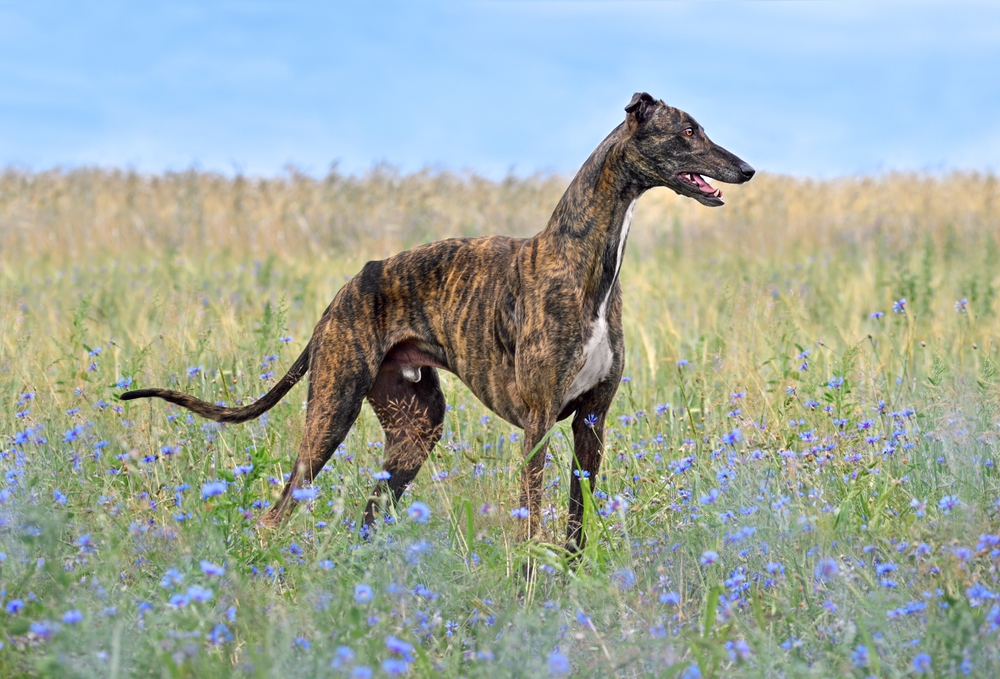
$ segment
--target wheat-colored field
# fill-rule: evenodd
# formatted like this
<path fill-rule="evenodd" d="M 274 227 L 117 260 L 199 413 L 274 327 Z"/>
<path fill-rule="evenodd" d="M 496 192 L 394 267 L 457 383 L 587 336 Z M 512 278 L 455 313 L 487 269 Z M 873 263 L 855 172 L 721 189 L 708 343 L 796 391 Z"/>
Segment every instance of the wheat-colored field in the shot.
<path fill-rule="evenodd" d="M 282 530 L 262 534 L 254 519 L 277 494 L 301 434 L 305 388 L 297 388 L 261 422 L 222 428 L 157 402 L 115 403 L 124 385 L 178 387 L 215 402 L 255 398 L 289 366 L 337 289 L 366 262 L 433 239 L 502 233 L 527 237 L 543 228 L 567 181 L 554 175 L 502 180 L 427 171 L 408 175 L 381 166 L 365 176 L 234 178 L 194 171 L 154 176 L 98 169 L 0 174 L 0 396 L 5 406 L 0 442 L 0 676 L 540 676 L 904 676 L 922 672 L 997 677 L 1000 618 L 997 454 L 1000 341 L 997 178 L 987 174 L 891 175 L 819 181 L 760 174 L 746 186 L 723 187 L 728 205 L 712 210 L 660 190 L 638 203 L 623 274 L 627 358 L 601 475 L 595 482 L 587 552 L 573 565 L 558 550 L 565 527 L 571 433 L 557 428 L 546 473 L 546 540 L 526 545 L 515 542 L 519 448 L 516 430 L 484 409 L 452 375 L 443 376 L 450 409 L 444 439 L 401 502 L 396 520 L 365 541 L 355 524 L 381 460 L 381 433 L 368 410 L 315 485 L 317 492 Z M 517 575 L 529 558 L 539 563 L 538 580 L 527 584 Z M 406 511 L 417 501 L 430 506 L 429 523 Z"/>

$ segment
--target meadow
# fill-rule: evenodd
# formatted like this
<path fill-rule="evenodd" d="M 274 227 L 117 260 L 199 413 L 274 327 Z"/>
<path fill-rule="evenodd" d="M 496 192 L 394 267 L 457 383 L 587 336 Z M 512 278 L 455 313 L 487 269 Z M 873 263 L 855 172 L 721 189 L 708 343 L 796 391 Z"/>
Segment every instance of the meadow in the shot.
<path fill-rule="evenodd" d="M 360 514 L 382 460 L 381 431 L 369 407 L 286 525 L 269 533 L 254 521 L 276 497 L 292 462 L 304 421 L 305 384 L 257 422 L 222 427 L 160 402 L 116 402 L 125 388 L 169 386 L 230 405 L 257 398 L 291 365 L 335 291 L 367 261 L 436 238 L 502 233 L 527 236 L 542 229 L 567 180 L 553 175 L 493 180 L 433 171 L 406 175 L 380 166 L 365 176 L 235 178 L 194 171 L 156 176 L 97 169 L 32 173 L 13 169 L 0 174 L 0 659 L 2 677 L 598 677 L 1000 676 L 1000 480 L 998 476 L 1000 365 L 1000 191 L 994 176 L 901 174 L 816 181 L 761 174 L 746 186 L 725 188 L 727 205 L 714 211 L 658 190 L 639 201 L 623 272 L 627 369 L 608 423 L 607 453 L 587 505 L 588 546 L 577 564 L 563 555 L 571 437 L 566 421 L 551 434 L 541 541 L 517 543 L 519 431 L 483 408 L 453 375 L 441 375 L 449 405 L 443 439 L 393 514 L 369 541 L 358 536 Z M 519 574 L 531 559 L 539 575 L 529 584 Z"/>

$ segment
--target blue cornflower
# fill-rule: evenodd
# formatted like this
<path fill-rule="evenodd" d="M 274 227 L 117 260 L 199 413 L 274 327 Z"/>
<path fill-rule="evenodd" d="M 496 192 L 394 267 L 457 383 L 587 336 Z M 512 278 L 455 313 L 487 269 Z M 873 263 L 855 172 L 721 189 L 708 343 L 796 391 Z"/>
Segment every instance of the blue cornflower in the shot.
<path fill-rule="evenodd" d="M 905 314 L 906 298 L 904 297 L 894 302 L 893 307 L 894 313 L 901 314 Z"/>
<path fill-rule="evenodd" d="M 214 646 L 218 646 L 225 642 L 232 641 L 233 637 L 227 626 L 223 623 L 219 622 L 214 625 L 208 637 L 209 642 Z"/>
<path fill-rule="evenodd" d="M 674 592 L 665 592 L 659 596 L 660 603 L 671 605 L 679 605 L 680 601 L 680 597 L 678 593 Z"/>
<path fill-rule="evenodd" d="M 913 667 L 915 672 L 919 674 L 925 673 L 931 670 L 932 663 L 930 655 L 926 653 L 921 653 L 913 658 Z"/>
<path fill-rule="evenodd" d="M 529 510 L 525 507 L 521 507 L 510 510 L 510 515 L 515 518 L 523 519 L 527 519 L 530 514 Z"/>
<path fill-rule="evenodd" d="M 569 659 L 556 648 L 548 657 L 548 671 L 551 676 L 561 676 L 569 673 L 571 669 Z"/>
<path fill-rule="evenodd" d="M 200 563 L 201 570 L 204 574 L 211 577 L 215 576 L 216 577 L 224 575 L 225 571 L 224 567 L 203 559 Z"/>
<path fill-rule="evenodd" d="M 403 674 L 407 672 L 408 668 L 408 664 L 406 661 L 394 658 L 388 658 L 382 661 L 381 666 L 383 671 L 390 676 Z"/>
<path fill-rule="evenodd" d="M 939 501 L 938 508 L 946 515 L 950 514 L 951 510 L 959 507 L 960 503 L 958 496 L 954 495 L 946 495 Z"/>
<path fill-rule="evenodd" d="M 827 582 L 836 576 L 839 570 L 837 562 L 831 558 L 826 558 L 819 561 L 814 570 L 814 576 L 817 581 L 822 581 Z"/>
<path fill-rule="evenodd" d="M 391 477 L 391 472 L 383 470 L 375 473 L 372 476 L 374 480 L 378 481 L 382 481 L 387 480 Z"/>
<path fill-rule="evenodd" d="M 681 679 L 701 679 L 702 675 L 701 671 L 698 665 L 692 662 L 684 671 L 681 675 Z"/>
<path fill-rule="evenodd" d="M 869 666 L 870 658 L 868 648 L 863 645 L 857 645 L 851 653 L 851 659 L 854 665 L 861 668 Z"/>
<path fill-rule="evenodd" d="M 187 369 L 187 374 L 189 378 L 193 378 L 203 371 L 203 366 L 199 365 L 200 366 L 192 366 Z"/>
<path fill-rule="evenodd" d="M 68 611 L 64 614 L 62 619 L 64 623 L 71 624 L 75 624 L 80 622 L 83 620 L 83 616 L 81 612 L 77 609 L 73 609 Z"/>
<path fill-rule="evenodd" d="M 422 524 L 426 524 L 431 516 L 431 511 L 428 505 L 419 501 L 413 503 L 407 510 L 407 514 L 410 519 Z"/>
<path fill-rule="evenodd" d="M 738 428 L 734 428 L 733 430 L 729 432 L 722 435 L 722 440 L 724 444 L 729 445 L 734 445 L 739 442 L 742 438 L 742 433 Z"/>
<path fill-rule="evenodd" d="M 884 317 L 884 312 L 881 311 L 877 311 L 870 314 L 870 318 L 878 320 Z"/>
<path fill-rule="evenodd" d="M 921 501 L 916 498 L 912 498 L 910 503 L 910 507 L 914 509 L 914 513 L 916 517 L 922 517 L 926 515 L 926 502 Z"/>
<path fill-rule="evenodd" d="M 313 500 L 317 497 L 319 490 L 313 486 L 308 488 L 296 488 L 292 490 L 292 496 L 293 500 L 300 502 Z"/>
<path fill-rule="evenodd" d="M 279 338 L 279 341 L 286 344 L 291 342 L 292 340 L 293 342 L 293 337 L 289 335 L 290 336 L 286 336 Z"/>
<path fill-rule="evenodd" d="M 174 568 L 170 568 L 165 572 L 160 584 L 163 588 L 169 588 L 182 582 L 184 575 Z"/>
<path fill-rule="evenodd" d="M 719 495 L 719 490 L 716 488 L 711 488 L 707 495 L 701 495 L 700 499 L 700 503 L 704 505 L 712 504 L 718 499 Z"/>
<path fill-rule="evenodd" d="M 191 585 L 187 591 L 187 596 L 191 601 L 200 602 L 206 602 L 212 600 L 213 596 L 212 590 L 195 585 Z"/>
<path fill-rule="evenodd" d="M 366 603 L 372 601 L 374 594 L 373 589 L 367 584 L 360 583 L 355 586 L 354 593 L 354 598 L 357 603 Z"/>
<path fill-rule="evenodd" d="M 955 311 L 959 313 L 967 313 L 967 298 L 963 298 L 960 300 L 955 302 Z"/>
<path fill-rule="evenodd" d="M 585 417 L 584 422 L 587 427 L 592 428 L 597 424 L 597 417 L 593 414 L 589 414 Z"/>
<path fill-rule="evenodd" d="M 31 623 L 29 629 L 33 634 L 42 639 L 46 639 L 50 637 L 55 633 L 56 629 L 49 621 L 45 620 Z"/>
<path fill-rule="evenodd" d="M 713 564 L 717 562 L 719 557 L 716 551 L 710 550 L 705 550 L 700 558 L 700 563 L 705 566 Z"/>
<path fill-rule="evenodd" d="M 222 494 L 226 492 L 226 481 L 216 481 L 214 482 L 207 482 L 202 485 L 202 493 L 203 499 L 208 499 Z"/>
<path fill-rule="evenodd" d="M 844 377 L 834 376 L 828 382 L 828 388 L 832 389 L 836 389 L 841 387 L 844 383 Z"/>
<path fill-rule="evenodd" d="M 370 667 L 364 666 L 355 666 L 350 675 L 351 679 L 370 679 L 374 675 Z"/>
<path fill-rule="evenodd" d="M 116 386 L 121 389 L 125 389 L 132 385 L 132 378 L 128 376 L 123 376 L 116 381 Z"/>
<path fill-rule="evenodd" d="M 57 489 L 53 491 L 54 500 L 59 504 L 64 506 L 67 502 L 67 498 L 62 492 Z"/>
<path fill-rule="evenodd" d="M 17 598 L 8 601 L 5 608 L 8 615 L 13 615 L 18 613 L 22 609 L 24 605 L 24 600 Z"/>
<path fill-rule="evenodd" d="M 408 643 L 391 635 L 386 637 L 385 641 L 387 649 L 391 652 L 401 655 L 406 661 L 411 662 L 415 659 L 413 654 L 414 648 L 411 643 Z"/>

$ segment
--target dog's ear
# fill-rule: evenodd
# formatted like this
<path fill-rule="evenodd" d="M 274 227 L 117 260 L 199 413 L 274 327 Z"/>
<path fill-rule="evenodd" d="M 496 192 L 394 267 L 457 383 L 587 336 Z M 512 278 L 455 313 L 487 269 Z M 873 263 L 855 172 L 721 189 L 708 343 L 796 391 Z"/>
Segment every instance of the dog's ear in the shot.
<path fill-rule="evenodd" d="M 640 125 L 647 121 L 652 114 L 657 102 L 652 96 L 644 92 L 634 94 L 630 102 L 625 108 L 630 127 Z"/>

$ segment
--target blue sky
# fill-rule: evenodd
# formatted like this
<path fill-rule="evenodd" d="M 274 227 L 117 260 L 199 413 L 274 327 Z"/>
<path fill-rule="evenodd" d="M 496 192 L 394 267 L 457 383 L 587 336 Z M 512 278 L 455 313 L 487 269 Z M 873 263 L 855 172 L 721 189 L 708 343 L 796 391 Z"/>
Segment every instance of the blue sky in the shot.
<path fill-rule="evenodd" d="M 472 170 L 493 177 L 542 171 L 573 173 L 599 141 L 618 123 L 633 92 L 644 90 L 696 116 L 712 138 L 763 170 L 819 177 L 898 170 L 1000 169 L 1000 3 L 843 2 L 465 2 L 13 3 L 0 1 L 0 164 L 38 170 L 85 165 L 132 167 L 149 173 L 197 167 L 233 174 L 277 175 L 288 162 L 311 174 L 322 176 L 335 161 L 342 172 L 361 173 L 381 161 L 409 171 L 426 167 Z"/>

